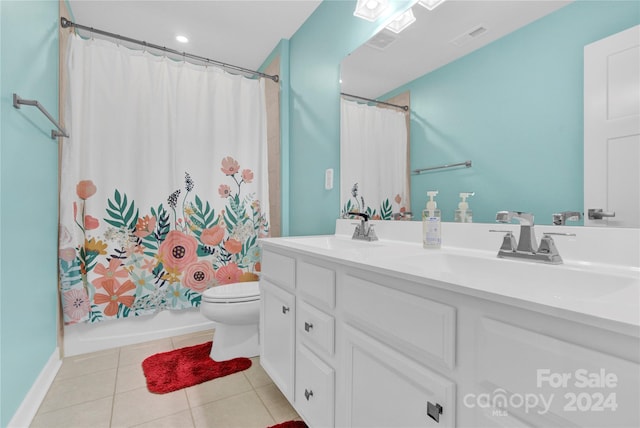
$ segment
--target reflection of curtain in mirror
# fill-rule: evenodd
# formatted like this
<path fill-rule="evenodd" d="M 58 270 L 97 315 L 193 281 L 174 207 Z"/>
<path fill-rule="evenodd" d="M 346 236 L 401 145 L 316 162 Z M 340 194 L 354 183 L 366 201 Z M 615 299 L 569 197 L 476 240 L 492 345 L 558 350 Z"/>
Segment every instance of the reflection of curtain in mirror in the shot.
<path fill-rule="evenodd" d="M 407 129 L 405 113 L 395 109 L 381 108 L 342 99 L 341 104 L 341 214 L 351 211 L 366 212 L 374 218 L 390 219 L 393 213 L 404 211 L 404 207 L 408 207 L 407 200 L 408 195 L 407 180 Z"/>

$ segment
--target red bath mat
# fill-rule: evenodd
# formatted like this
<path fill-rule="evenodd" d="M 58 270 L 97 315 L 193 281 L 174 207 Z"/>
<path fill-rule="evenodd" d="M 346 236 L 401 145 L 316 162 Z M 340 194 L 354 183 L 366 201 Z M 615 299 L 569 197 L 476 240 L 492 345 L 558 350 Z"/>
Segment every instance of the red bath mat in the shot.
<path fill-rule="evenodd" d="M 209 355 L 212 347 L 212 341 L 203 344 L 182 348 L 167 352 L 155 354 L 145 359 L 142 363 L 143 371 L 147 381 L 148 390 L 153 393 L 162 394 L 199 384 L 203 382 L 235 373 L 249 368 L 252 364 L 250 359 L 242 357 L 220 362 L 212 360 Z"/>
<path fill-rule="evenodd" d="M 305 422 L 301 421 L 293 420 L 289 421 L 288 421 L 269 427 L 270 428 L 308 428 L 308 427 Z"/>

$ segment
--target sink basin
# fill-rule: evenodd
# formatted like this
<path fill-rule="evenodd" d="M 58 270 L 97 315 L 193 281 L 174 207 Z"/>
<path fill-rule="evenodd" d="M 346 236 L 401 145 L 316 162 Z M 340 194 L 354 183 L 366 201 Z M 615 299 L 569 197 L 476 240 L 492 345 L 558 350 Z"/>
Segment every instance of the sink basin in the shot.
<path fill-rule="evenodd" d="M 640 298 L 640 273 L 634 271 L 610 273 L 587 266 L 563 265 L 552 265 L 507 259 L 500 259 L 494 256 L 479 257 L 440 251 L 411 256 L 396 261 L 406 271 L 417 271 L 423 274 L 439 275 L 441 279 L 475 288 L 479 286 L 488 291 L 504 294 L 513 294 L 515 289 L 518 297 L 530 299 L 539 297 L 550 298 L 557 300 L 568 299 L 589 300 L 596 299 L 625 290 L 631 297 Z"/>
<path fill-rule="evenodd" d="M 362 250 L 367 248 L 378 247 L 381 245 L 378 241 L 368 241 L 356 240 L 346 237 L 330 235 L 324 235 L 320 236 L 310 236 L 285 238 L 289 243 L 326 250 Z"/>

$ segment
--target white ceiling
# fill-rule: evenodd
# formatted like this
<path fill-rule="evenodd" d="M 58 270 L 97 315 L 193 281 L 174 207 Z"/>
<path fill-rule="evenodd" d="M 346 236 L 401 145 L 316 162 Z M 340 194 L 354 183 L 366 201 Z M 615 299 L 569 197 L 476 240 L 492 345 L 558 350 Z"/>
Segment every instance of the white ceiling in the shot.
<path fill-rule="evenodd" d="M 260 67 L 281 39 L 290 39 L 321 2 L 320 0 L 67 0 L 72 13 L 72 20 L 76 23 L 242 67 L 255 70 Z M 572 0 L 447 0 L 432 12 L 418 5 L 412 7 L 418 21 L 397 36 L 391 45 L 382 51 L 363 45 L 342 62 L 342 92 L 374 98 L 441 66 L 446 64 L 568 4 Z M 479 24 L 489 29 L 485 34 L 462 47 L 453 46 L 449 41 Z M 186 35 L 190 40 L 188 44 L 181 44 L 174 39 L 177 34 Z M 386 29 L 382 34 L 393 35 Z"/>
<path fill-rule="evenodd" d="M 206 0 L 192 1 L 184 0 L 138 1 L 116 0 L 68 0 L 74 22 L 87 26 L 162 46 L 253 70 L 259 68 L 281 39 L 289 39 L 320 4 L 321 0 Z M 177 33 L 189 37 L 189 43 L 183 44 L 174 40 Z M 83 36 L 88 36 L 86 32 L 80 31 Z"/>
<path fill-rule="evenodd" d="M 431 12 L 418 4 L 412 8 L 417 21 L 397 35 L 384 29 L 379 35 L 396 38 L 385 50 L 380 50 L 365 44 L 355 51 L 341 63 L 342 92 L 369 98 L 375 98 L 486 45 L 493 41 L 569 4 L 571 0 L 448 0 Z M 479 25 L 485 27 L 488 31 L 460 47 L 449 42 Z"/>

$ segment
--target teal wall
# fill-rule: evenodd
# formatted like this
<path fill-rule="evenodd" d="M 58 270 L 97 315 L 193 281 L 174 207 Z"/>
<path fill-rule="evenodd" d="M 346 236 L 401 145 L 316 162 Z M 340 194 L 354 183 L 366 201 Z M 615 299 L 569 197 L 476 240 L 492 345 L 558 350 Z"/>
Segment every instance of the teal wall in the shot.
<path fill-rule="evenodd" d="M 0 132 L 0 325 L 0 425 L 6 426 L 50 357 L 56 349 L 57 293 L 57 217 L 58 145 L 50 136 L 51 124 L 35 107 L 23 106 L 18 110 L 12 106 L 12 96 L 14 92 L 26 99 L 38 99 L 54 117 L 58 117 L 58 33 L 57 29 L 58 3 L 54 1 L 11 1 L 1 0 L 0 5 L 0 112 L 2 126 Z"/>
<path fill-rule="evenodd" d="M 534 213 L 538 224 L 550 224 L 554 212 L 569 210 L 583 211 L 583 49 L 585 45 L 640 23 L 640 1 L 577 1 L 471 54 L 426 75 L 394 91 L 391 95 L 407 90 L 411 91 L 411 169 L 471 160 L 472 168 L 444 170 L 413 176 L 411 181 L 412 211 L 419 214 L 424 207 L 428 190 L 440 190 L 437 199 L 445 221 L 453 221 L 459 192 L 475 191 L 477 195 L 469 199 L 476 222 L 494 222 L 497 210 L 516 210 Z"/>
<path fill-rule="evenodd" d="M 352 16 L 357 1 L 338 1 L 324 0 L 290 40 L 289 135 L 289 193 L 283 196 L 289 208 L 289 235 L 325 234 L 335 232 L 335 220 L 339 217 L 340 194 L 339 186 L 340 92 L 340 63 L 345 56 L 367 40 L 384 24 L 385 18 L 381 18 L 374 24 Z M 414 0 L 399 0 L 393 2 L 386 19 L 406 9 Z M 334 189 L 324 190 L 324 173 L 327 168 L 334 168 Z"/>

